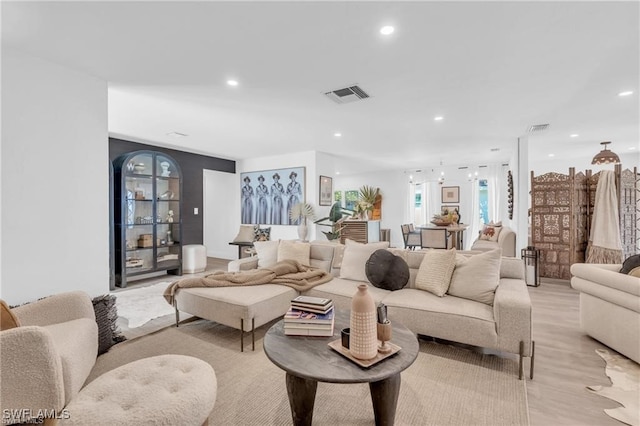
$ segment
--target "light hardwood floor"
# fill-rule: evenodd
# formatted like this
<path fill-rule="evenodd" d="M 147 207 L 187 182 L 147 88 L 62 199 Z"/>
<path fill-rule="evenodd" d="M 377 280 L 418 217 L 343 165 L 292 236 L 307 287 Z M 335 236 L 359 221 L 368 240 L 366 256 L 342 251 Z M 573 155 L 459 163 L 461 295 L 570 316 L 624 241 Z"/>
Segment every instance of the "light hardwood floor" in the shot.
<path fill-rule="evenodd" d="M 603 409 L 619 407 L 616 402 L 592 394 L 586 390 L 586 385 L 611 385 L 604 372 L 605 363 L 595 352 L 596 348 L 610 349 L 584 334 L 579 328 L 579 302 L 578 293 L 570 287 L 567 281 L 544 282 L 538 287 L 528 287 L 533 307 L 533 336 L 536 343 L 536 354 L 534 376 L 534 380 L 527 380 L 527 391 L 531 422 L 531 426 L 566 425 L 618 425 L 622 424 L 604 414 Z M 174 315 L 154 319 L 140 328 L 130 329 L 121 326 L 128 339 L 134 338 L 174 324 Z M 162 281 L 170 281 L 175 277 L 165 276 L 130 283 L 129 289 Z M 208 258 L 207 272 L 219 269 L 226 270 L 227 260 Z M 181 319 L 188 318 L 183 313 Z"/>

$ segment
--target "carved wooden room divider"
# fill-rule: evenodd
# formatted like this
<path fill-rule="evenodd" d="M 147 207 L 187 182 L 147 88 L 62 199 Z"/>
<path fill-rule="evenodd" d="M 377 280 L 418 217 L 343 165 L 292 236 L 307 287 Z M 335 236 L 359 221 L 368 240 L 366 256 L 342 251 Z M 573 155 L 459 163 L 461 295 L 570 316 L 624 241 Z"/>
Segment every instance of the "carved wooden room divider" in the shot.
<path fill-rule="evenodd" d="M 541 250 L 540 269 L 540 277 L 570 279 L 570 264 L 584 262 L 591 226 L 596 187 L 600 176 L 600 172 L 593 174 L 588 170 L 576 174 L 574 168 L 570 168 L 568 175 L 557 173 L 548 173 L 536 177 L 531 171 L 531 233 L 532 245 Z M 640 183 L 637 168 L 622 171 L 619 164 L 615 168 L 619 205 L 619 214 L 623 254 L 625 258 L 640 251 L 640 245 L 638 229 L 640 225 Z"/>

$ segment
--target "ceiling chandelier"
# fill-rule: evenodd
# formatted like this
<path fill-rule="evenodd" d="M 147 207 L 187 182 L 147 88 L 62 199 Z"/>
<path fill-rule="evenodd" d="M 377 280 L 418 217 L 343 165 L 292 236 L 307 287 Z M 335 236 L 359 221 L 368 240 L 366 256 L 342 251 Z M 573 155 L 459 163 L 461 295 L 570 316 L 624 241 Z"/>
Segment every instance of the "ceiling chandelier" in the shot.
<path fill-rule="evenodd" d="M 607 145 L 611 143 L 610 141 L 605 141 L 600 144 L 603 145 L 603 149 L 597 154 L 593 158 L 591 164 L 595 165 L 608 164 L 616 164 L 620 163 L 620 159 L 618 155 L 611 150 L 607 149 Z"/>

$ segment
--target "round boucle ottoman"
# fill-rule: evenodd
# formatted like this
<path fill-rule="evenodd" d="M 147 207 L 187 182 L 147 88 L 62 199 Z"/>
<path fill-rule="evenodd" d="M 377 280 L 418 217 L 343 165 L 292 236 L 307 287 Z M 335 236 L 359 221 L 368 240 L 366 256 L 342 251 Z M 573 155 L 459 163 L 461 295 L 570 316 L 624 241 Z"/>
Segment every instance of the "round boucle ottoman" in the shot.
<path fill-rule="evenodd" d="M 216 375 L 212 367 L 207 363 L 197 358 L 180 355 L 163 355 L 143 359 L 130 363 L 103 374 L 84 388 L 80 392 L 66 407 L 68 417 L 60 423 L 67 425 L 188 425 L 198 426 L 206 424 L 215 402 L 217 389 Z"/>

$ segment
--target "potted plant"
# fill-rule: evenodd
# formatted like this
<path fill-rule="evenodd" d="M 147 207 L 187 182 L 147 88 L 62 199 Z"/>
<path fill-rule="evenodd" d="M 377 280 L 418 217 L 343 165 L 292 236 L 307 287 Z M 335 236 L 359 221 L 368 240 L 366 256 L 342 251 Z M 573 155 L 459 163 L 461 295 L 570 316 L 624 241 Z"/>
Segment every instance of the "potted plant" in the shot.
<path fill-rule="evenodd" d="M 342 207 L 339 201 L 332 205 L 329 214 L 329 216 L 322 218 L 314 222 L 316 224 L 322 226 L 327 226 L 331 227 L 331 231 L 320 231 L 326 236 L 329 241 L 332 241 L 340 238 L 342 227 L 342 223 L 346 217 L 353 215 L 354 211 Z"/>
<path fill-rule="evenodd" d="M 368 220 L 370 213 L 373 209 L 376 199 L 380 193 L 380 189 L 371 187 L 372 186 L 364 185 L 360 189 L 360 193 L 358 202 L 356 204 L 356 212 L 360 214 L 363 219 Z"/>
<path fill-rule="evenodd" d="M 312 205 L 308 203 L 301 202 L 293 205 L 290 210 L 289 215 L 290 219 L 295 223 L 298 223 L 298 235 L 300 240 L 305 241 L 307 236 L 308 231 L 307 224 L 307 219 L 313 219 L 315 216 L 314 209 Z"/>

